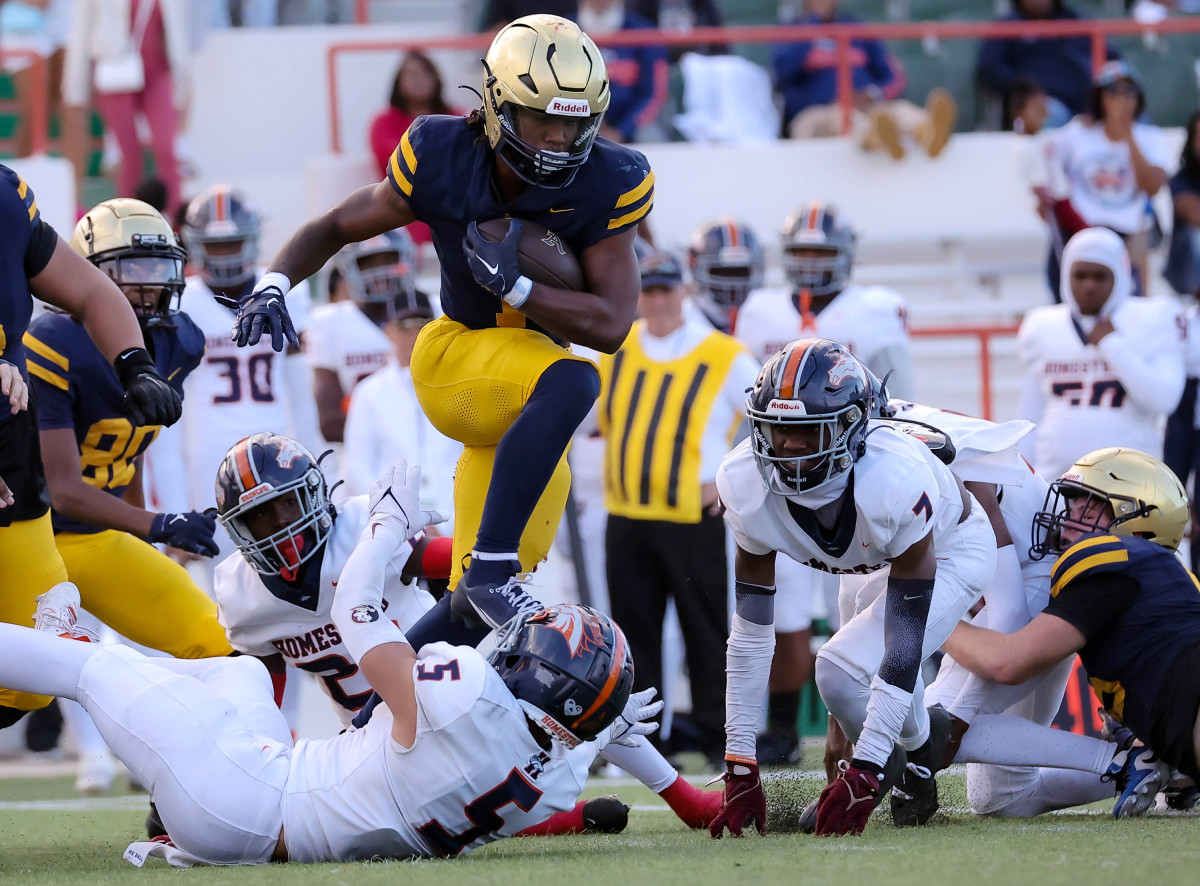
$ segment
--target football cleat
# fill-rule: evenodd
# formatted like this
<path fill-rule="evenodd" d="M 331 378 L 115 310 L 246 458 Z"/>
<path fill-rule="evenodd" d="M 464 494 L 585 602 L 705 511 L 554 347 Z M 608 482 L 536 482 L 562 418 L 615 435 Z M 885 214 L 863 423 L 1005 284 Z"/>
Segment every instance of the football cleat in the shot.
<path fill-rule="evenodd" d="M 952 730 L 952 716 L 939 704 L 928 708 L 930 720 L 930 737 L 920 748 L 906 752 L 906 762 L 892 790 L 890 803 L 893 821 L 896 827 L 918 826 L 926 824 L 939 808 L 936 773 L 941 767 L 942 758 L 951 738 Z"/>
<path fill-rule="evenodd" d="M 81 606 L 78 588 L 72 582 L 60 582 L 36 599 L 37 609 L 34 622 L 35 630 L 56 635 L 60 637 L 88 642 L 99 642 L 99 637 L 94 631 L 77 623 Z"/>
<path fill-rule="evenodd" d="M 818 808 L 820 800 L 818 798 L 813 800 L 804 807 L 799 817 L 798 824 L 798 832 L 810 835 L 815 833 Z"/>
<path fill-rule="evenodd" d="M 1123 751 L 1118 751 L 1102 779 L 1115 781 L 1120 792 L 1114 807 L 1113 814 L 1116 819 L 1142 816 L 1155 805 L 1158 792 L 1169 782 L 1172 772 L 1171 767 L 1155 758 L 1152 749 L 1143 745 Z"/>
<path fill-rule="evenodd" d="M 795 765 L 799 763 L 803 752 L 796 732 L 788 732 L 780 730 L 767 730 L 758 734 L 756 741 L 756 757 L 761 767 L 769 767 Z"/>
<path fill-rule="evenodd" d="M 451 600 L 452 612 L 467 623 L 484 624 L 493 629 L 497 629 L 519 614 L 528 614 L 544 608 L 542 604 L 524 591 L 523 584 L 531 578 L 530 574 L 515 575 L 501 582 L 487 581 L 476 584 L 470 584 L 470 567 L 454 590 Z"/>

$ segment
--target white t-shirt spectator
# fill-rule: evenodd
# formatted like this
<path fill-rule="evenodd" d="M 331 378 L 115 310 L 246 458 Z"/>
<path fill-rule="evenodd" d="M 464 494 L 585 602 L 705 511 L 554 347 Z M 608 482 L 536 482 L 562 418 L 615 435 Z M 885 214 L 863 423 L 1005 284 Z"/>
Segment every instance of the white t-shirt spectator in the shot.
<path fill-rule="evenodd" d="M 1101 123 L 1088 123 L 1077 117 L 1060 130 L 1052 139 L 1053 158 L 1061 167 L 1069 183 L 1069 198 L 1073 207 L 1089 225 L 1109 227 L 1123 234 L 1135 233 L 1141 229 L 1148 195 L 1137 186 L 1127 142 L 1109 140 Z M 1144 158 L 1150 164 L 1166 169 L 1171 165 L 1161 131 L 1154 125 L 1134 123 L 1133 138 Z"/>

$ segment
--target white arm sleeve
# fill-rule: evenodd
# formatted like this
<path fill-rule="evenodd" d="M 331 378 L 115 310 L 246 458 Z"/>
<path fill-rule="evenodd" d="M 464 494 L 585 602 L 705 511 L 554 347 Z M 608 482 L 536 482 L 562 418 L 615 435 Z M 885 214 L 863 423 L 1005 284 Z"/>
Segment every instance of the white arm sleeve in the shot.
<path fill-rule="evenodd" d="M 748 761 L 756 761 L 756 735 L 762 714 L 763 703 L 767 696 L 768 684 L 775 643 L 774 624 L 758 625 L 734 614 L 727 647 L 726 734 L 726 753 L 728 758 L 741 758 Z"/>
<path fill-rule="evenodd" d="M 1104 337 L 1097 346 L 1125 389 L 1129 398 L 1146 410 L 1162 414 L 1173 412 L 1181 398 L 1185 382 L 1185 365 L 1183 349 L 1177 328 L 1173 324 L 1156 335 L 1136 335 L 1115 331 Z"/>
<path fill-rule="evenodd" d="M 371 518 L 342 571 L 331 609 L 331 615 L 347 649 L 356 662 L 360 662 L 364 654 L 376 646 L 393 642 L 408 643 L 402 630 L 384 614 L 383 598 L 387 567 L 397 555 L 398 548 L 404 546 L 411 550 L 402 529 L 388 518 Z"/>

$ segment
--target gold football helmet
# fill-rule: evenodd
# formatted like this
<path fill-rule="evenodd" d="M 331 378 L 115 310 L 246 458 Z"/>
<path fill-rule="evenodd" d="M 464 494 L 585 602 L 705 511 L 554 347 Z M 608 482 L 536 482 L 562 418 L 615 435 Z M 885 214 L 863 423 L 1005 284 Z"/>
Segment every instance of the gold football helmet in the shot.
<path fill-rule="evenodd" d="M 597 46 L 575 23 L 557 16 L 538 14 L 518 18 L 497 33 L 483 61 L 485 72 L 483 106 L 486 135 L 492 148 L 523 180 L 540 187 L 559 188 L 567 186 L 588 157 L 611 97 L 605 64 Z M 542 150 L 535 144 L 542 139 L 531 134 L 554 123 L 562 126 L 563 150 Z"/>
<path fill-rule="evenodd" d="M 1037 560 L 1049 553 L 1058 554 L 1065 548 L 1060 539 L 1062 529 L 1067 522 L 1076 531 L 1143 537 L 1175 551 L 1182 539 L 1189 517 L 1186 491 L 1177 476 L 1162 462 L 1142 452 L 1127 448 L 1109 447 L 1092 452 L 1082 457 L 1058 480 L 1051 484 L 1043 509 L 1034 517 L 1034 537 L 1031 555 Z M 1092 499 L 1109 507 L 1086 507 L 1083 512 L 1097 515 L 1090 519 L 1070 516 L 1071 503 L 1082 498 Z"/>
<path fill-rule="evenodd" d="M 76 225 L 70 240 L 70 247 L 112 278 L 130 300 L 143 327 L 160 324 L 168 314 L 174 301 L 183 291 L 185 253 L 174 231 L 162 215 L 149 204 L 130 198 L 115 198 L 100 203 L 87 212 Z"/>

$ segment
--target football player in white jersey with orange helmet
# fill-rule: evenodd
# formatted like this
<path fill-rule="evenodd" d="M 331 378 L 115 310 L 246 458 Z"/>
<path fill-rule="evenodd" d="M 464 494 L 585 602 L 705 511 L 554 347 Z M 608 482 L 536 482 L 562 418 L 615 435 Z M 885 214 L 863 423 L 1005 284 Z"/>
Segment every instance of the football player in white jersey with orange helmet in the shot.
<path fill-rule="evenodd" d="M 382 327 L 402 309 L 411 305 L 415 296 L 415 249 L 411 236 L 403 228 L 343 247 L 333 258 L 330 274 L 330 302 L 313 309 L 304 344 L 305 353 L 313 370 L 313 383 L 321 434 L 327 443 L 342 443 L 349 398 L 358 382 L 386 365 L 393 352 L 393 347 Z M 334 290 L 343 290 L 349 298 L 333 299 Z"/>
<path fill-rule="evenodd" d="M 753 291 L 738 313 L 735 334 L 762 364 L 797 337 L 818 336 L 844 343 L 857 358 L 881 378 L 888 378 L 888 389 L 896 396 L 911 397 L 913 380 L 907 323 L 907 302 L 898 292 L 882 286 L 860 286 L 850 282 L 856 247 L 856 234 L 833 207 L 817 200 L 800 205 L 783 223 L 781 235 L 782 260 L 788 286 Z"/>
<path fill-rule="evenodd" d="M 654 726 L 640 722 L 659 710 L 646 693 L 631 697 L 632 665 L 621 630 L 601 613 L 582 607 L 557 607 L 516 616 L 495 634 L 491 653 L 440 643 L 415 652 L 400 628 L 383 613 L 385 572 L 401 545 L 440 516 L 418 507 L 419 469 L 399 464 L 371 491 L 368 523 L 345 568 L 331 610 L 332 621 L 358 667 L 385 701 L 365 728 L 324 740 L 291 741 L 286 722 L 273 704 L 266 669 L 249 657 L 193 661 L 150 659 L 128 648 L 72 641 L 79 597 L 65 584 L 43 597 L 38 622 L 46 632 L 1 625 L 0 681 L 21 690 L 76 698 L 90 711 L 114 752 L 155 795 L 170 841 L 132 844 L 125 857 L 139 866 L 152 854 L 179 865 L 455 856 L 526 828 L 574 804 L 598 747 L 612 741 L 635 743 Z"/>
<path fill-rule="evenodd" d="M 251 290 L 263 271 L 257 264 L 261 219 L 239 192 L 224 183 L 205 190 L 190 202 L 182 231 L 190 262 L 199 273 L 187 278 L 179 307 L 204 331 L 206 347 L 204 360 L 189 376 L 183 389 L 189 406 L 186 418 L 163 435 L 153 459 L 153 498 L 173 510 L 204 510 L 212 506 L 213 479 L 226 451 L 239 439 L 266 428 L 289 435 L 311 446 L 318 442 L 310 370 L 299 351 L 276 352 L 266 340 L 250 347 L 238 347 L 229 337 L 236 311 L 221 299 L 235 299 Z M 286 296 L 298 330 L 307 329 L 310 304 L 307 284 L 302 284 Z M 225 554 L 232 549 L 217 536 Z"/>
<path fill-rule="evenodd" d="M 869 574 L 889 567 L 886 592 L 846 623 L 818 654 L 816 676 L 823 700 L 855 744 L 855 757 L 820 797 L 815 832 L 824 835 L 860 833 L 880 796 L 880 779 L 895 744 L 918 750 L 929 740 L 929 720 L 922 701 L 921 662 L 936 650 L 980 595 L 996 566 L 996 540 L 983 509 L 925 444 L 893 428 L 869 423 L 876 395 L 867 372 L 845 346 L 825 339 L 801 339 L 788 345 L 765 365 L 746 404 L 752 433 L 724 459 L 716 483 L 738 549 L 735 564 L 737 610 L 728 643 L 725 805 L 709 829 L 717 837 L 727 825 L 737 834 L 749 820 L 762 827 L 766 811 L 755 753 L 755 738 L 774 645 L 773 604 L 777 551 L 811 567 L 840 574 Z"/>
<path fill-rule="evenodd" d="M 1130 259 L 1122 239 L 1106 228 L 1088 228 L 1076 234 L 1065 246 L 1062 257 L 1062 304 L 1031 309 L 1021 324 L 1016 344 L 1025 375 L 1018 415 L 1038 425 L 1023 448 L 1040 474 L 1052 482 L 1071 466 L 1080 453 L 1120 445 L 1161 457 L 1165 419 L 1177 406 L 1185 384 L 1184 345 L 1186 321 L 1173 298 L 1139 298 L 1133 297 Z"/>

